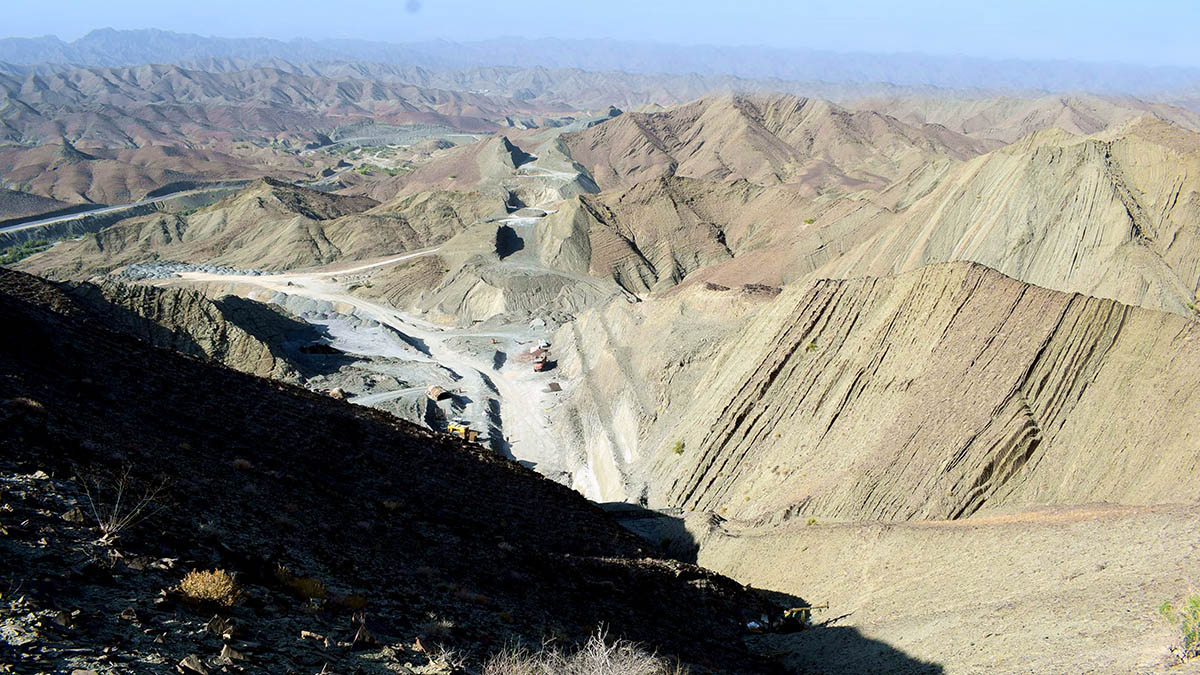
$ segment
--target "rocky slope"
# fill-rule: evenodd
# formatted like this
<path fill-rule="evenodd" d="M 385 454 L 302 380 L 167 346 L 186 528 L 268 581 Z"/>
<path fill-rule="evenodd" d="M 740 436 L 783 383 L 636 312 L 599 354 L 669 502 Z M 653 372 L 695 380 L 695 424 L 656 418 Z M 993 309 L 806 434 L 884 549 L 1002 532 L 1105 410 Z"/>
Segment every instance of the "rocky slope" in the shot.
<path fill-rule="evenodd" d="M 105 281 L 99 284 L 83 283 L 68 284 L 63 289 L 93 313 L 97 320 L 115 330 L 135 336 L 157 347 L 217 361 L 235 369 L 255 375 L 288 381 L 298 379 L 298 367 L 283 349 L 285 344 L 314 334 L 310 326 L 266 304 L 247 302 L 231 295 L 211 300 L 196 291 L 179 288 L 164 288 Z"/>
<path fill-rule="evenodd" d="M 590 460 L 582 475 L 603 473 L 601 499 L 645 497 L 653 504 L 719 511 L 745 519 L 781 520 L 796 517 L 855 519 L 953 518 L 1012 504 L 1111 501 L 1139 504 L 1186 499 L 1190 457 L 1186 435 L 1162 437 L 1161 430 L 1184 427 L 1197 397 L 1186 376 L 1195 324 L 1180 317 L 1028 286 L 981 267 L 961 264 L 930 266 L 895 279 L 828 281 L 786 289 L 777 300 L 772 289 L 694 286 L 644 307 L 614 306 L 587 314 L 558 334 L 565 372 L 582 381 L 571 402 L 556 413 L 564 429 L 581 429 Z M 1149 445 L 1156 453 L 1129 454 L 1124 449 Z M 971 383 L 970 396 L 955 394 L 963 382 Z M 682 441 L 682 454 L 670 452 Z"/>
<path fill-rule="evenodd" d="M 9 323 L 0 341 L 0 411 L 6 431 L 0 441 L 6 512 L 0 567 L 6 581 L 21 588 L 20 606 L 5 606 L 4 621 L 15 636 L 5 660 L 52 669 L 91 668 L 164 669 L 193 654 L 203 669 L 231 664 L 272 671 L 326 667 L 375 672 L 434 661 L 439 643 L 453 648 L 474 664 L 510 640 L 535 645 L 550 634 L 571 645 L 604 624 L 613 636 L 625 636 L 691 663 L 739 672 L 762 668 L 742 647 L 739 624 L 764 606 L 736 583 L 695 567 L 648 557 L 640 543 L 576 494 L 490 452 L 365 409 L 146 346 L 100 325 L 56 288 L 20 273 L 0 270 L 0 307 Z M 149 517 L 123 530 L 115 543 L 100 544 L 86 519 L 58 516 L 86 499 L 72 475 L 100 476 L 129 466 L 134 484 L 168 481 Z M 215 568 L 232 571 L 244 592 L 234 607 L 191 605 L 174 590 L 187 571 Z M 60 613 L 67 618 L 51 629 L 33 625 Z"/>

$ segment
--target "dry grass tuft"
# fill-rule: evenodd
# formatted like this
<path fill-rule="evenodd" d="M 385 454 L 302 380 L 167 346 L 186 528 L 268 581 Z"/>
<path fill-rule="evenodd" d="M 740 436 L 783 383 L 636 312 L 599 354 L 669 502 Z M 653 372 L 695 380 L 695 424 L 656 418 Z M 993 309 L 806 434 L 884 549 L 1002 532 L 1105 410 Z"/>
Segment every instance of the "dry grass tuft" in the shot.
<path fill-rule="evenodd" d="M 232 575 L 222 569 L 206 571 L 190 571 L 180 583 L 179 590 L 187 599 L 200 604 L 212 604 L 225 607 L 230 607 L 236 604 L 242 596 L 242 592 Z"/>
<path fill-rule="evenodd" d="M 418 625 L 417 628 L 420 635 L 434 641 L 442 641 L 450 638 L 455 627 L 453 621 L 430 614 L 427 621 Z"/>
<path fill-rule="evenodd" d="M 552 647 L 535 653 L 522 649 L 510 648 L 492 656 L 484 666 L 483 675 L 685 675 L 688 670 L 643 650 L 635 644 L 621 639 L 609 644 L 603 632 L 592 636 L 586 644 L 573 654 L 566 654 Z"/>

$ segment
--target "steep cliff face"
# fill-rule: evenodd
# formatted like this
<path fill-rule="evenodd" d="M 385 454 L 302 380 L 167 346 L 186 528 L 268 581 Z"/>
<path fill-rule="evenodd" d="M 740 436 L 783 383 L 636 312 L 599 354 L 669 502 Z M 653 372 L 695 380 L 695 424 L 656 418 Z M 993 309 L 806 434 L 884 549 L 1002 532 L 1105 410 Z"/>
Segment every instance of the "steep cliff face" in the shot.
<path fill-rule="evenodd" d="M 289 334 L 309 332 L 304 324 L 267 305 L 231 296 L 210 300 L 199 292 L 181 288 L 166 288 L 105 282 L 98 285 L 89 283 L 70 284 L 65 289 L 114 330 L 133 335 L 153 345 L 187 354 L 209 358 L 241 371 L 275 379 L 294 380 L 299 377 L 296 367 L 288 359 L 281 346 Z"/>
<path fill-rule="evenodd" d="M 652 461 L 651 502 L 727 512 L 730 516 L 772 522 L 801 515 L 843 519 L 928 519 L 965 517 L 984 509 L 1035 503 L 1153 503 L 1192 500 L 1197 456 L 1191 422 L 1200 412 L 1200 386 L 1191 375 L 1200 364 L 1200 326 L 1176 316 L 1030 286 L 973 264 L 934 265 L 892 280 L 871 278 L 819 282 L 810 288 L 789 290 L 745 327 L 696 387 L 696 403 L 677 409 L 647 437 L 660 449 Z M 664 447 L 674 437 L 686 443 L 678 457 Z"/>

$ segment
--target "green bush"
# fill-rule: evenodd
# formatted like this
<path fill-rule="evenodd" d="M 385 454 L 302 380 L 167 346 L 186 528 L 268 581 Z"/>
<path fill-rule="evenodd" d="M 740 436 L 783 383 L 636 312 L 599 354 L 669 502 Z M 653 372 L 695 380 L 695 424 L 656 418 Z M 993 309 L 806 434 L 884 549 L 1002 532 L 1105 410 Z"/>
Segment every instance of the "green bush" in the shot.
<path fill-rule="evenodd" d="M 677 455 L 682 455 L 684 451 L 685 447 L 685 442 L 682 440 L 677 440 L 672 447 L 672 452 Z"/>
<path fill-rule="evenodd" d="M 1200 656 L 1200 594 L 1190 594 L 1184 600 L 1182 606 L 1176 607 L 1169 601 L 1164 602 L 1159 608 L 1159 612 L 1162 617 L 1178 629 L 1181 641 L 1175 651 L 1180 663 Z"/>
<path fill-rule="evenodd" d="M 39 253 L 48 249 L 52 246 L 52 242 L 44 240 L 37 240 L 35 241 L 28 241 L 21 244 L 8 247 L 0 250 L 0 265 L 12 264 L 32 255 Z"/>
<path fill-rule="evenodd" d="M 810 218 L 803 219 L 805 224 L 810 224 L 810 225 L 815 223 L 815 219 L 810 217 Z"/>

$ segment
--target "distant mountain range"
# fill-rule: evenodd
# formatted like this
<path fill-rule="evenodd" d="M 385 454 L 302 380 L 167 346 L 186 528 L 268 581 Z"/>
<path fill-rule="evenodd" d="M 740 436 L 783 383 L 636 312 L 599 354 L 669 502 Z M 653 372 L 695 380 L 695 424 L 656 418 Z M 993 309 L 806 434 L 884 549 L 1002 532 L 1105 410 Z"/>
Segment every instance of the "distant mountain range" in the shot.
<path fill-rule="evenodd" d="M 756 47 L 683 46 L 607 40 L 503 39 L 466 43 L 440 41 L 396 44 L 356 40 L 278 40 L 262 38 L 215 38 L 150 29 L 132 30 L 98 29 L 70 43 L 53 36 L 0 39 L 0 62 L 22 65 L 55 64 L 122 66 L 155 63 L 185 63 L 233 59 L 253 62 L 284 60 L 299 64 L 355 61 L 443 69 L 488 66 L 575 68 L 591 71 L 713 75 L 806 82 L 869 83 L 1029 93 L 1036 92 L 1080 91 L 1148 96 L 1193 94 L 1200 89 L 1200 68 L 1166 67 L 1063 61 L 1006 60 L 912 54 L 837 53 L 828 51 Z"/>

